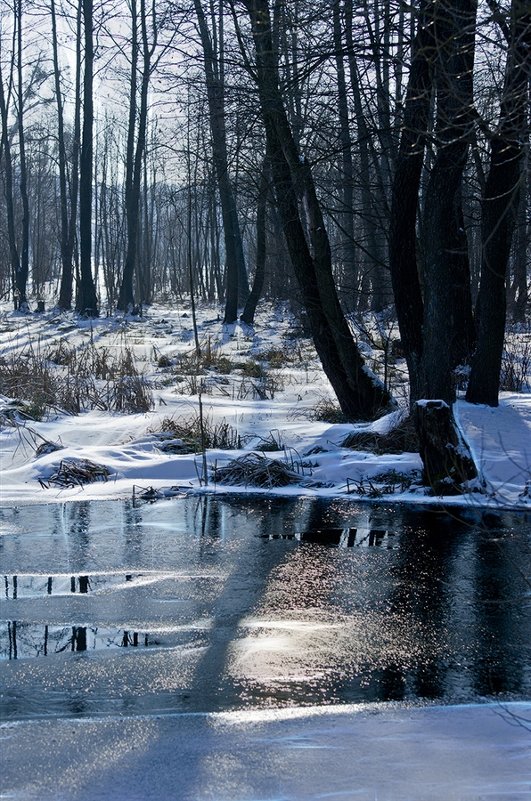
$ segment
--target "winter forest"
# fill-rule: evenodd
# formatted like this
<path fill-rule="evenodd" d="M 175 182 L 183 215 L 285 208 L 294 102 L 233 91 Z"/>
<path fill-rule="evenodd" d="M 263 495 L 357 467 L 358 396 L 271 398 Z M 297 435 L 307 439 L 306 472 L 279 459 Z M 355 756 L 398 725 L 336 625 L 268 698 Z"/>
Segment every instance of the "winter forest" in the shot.
<path fill-rule="evenodd" d="M 531 3 L 520 0 L 0 0 L 0 578 L 0 735 L 3 745 L 0 795 L 25 801 L 258 801 L 339 798 L 367 801 L 466 801 L 522 798 L 529 791 L 531 527 L 531 164 L 530 159 Z"/>

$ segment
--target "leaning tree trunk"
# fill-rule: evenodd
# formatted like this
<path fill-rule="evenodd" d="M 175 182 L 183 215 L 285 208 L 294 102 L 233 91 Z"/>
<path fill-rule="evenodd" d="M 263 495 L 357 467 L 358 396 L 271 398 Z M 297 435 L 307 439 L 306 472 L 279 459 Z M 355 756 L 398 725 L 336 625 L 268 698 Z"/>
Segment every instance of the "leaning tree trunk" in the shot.
<path fill-rule="evenodd" d="M 469 402 L 497 406 L 506 317 L 506 277 L 522 176 L 521 166 L 525 150 L 529 95 L 531 37 L 531 11 L 528 0 L 513 0 L 511 8 L 511 33 L 507 57 L 504 89 L 500 107 L 499 125 L 492 139 L 490 165 L 482 206 L 482 266 L 477 308 L 478 324 L 478 343 L 472 366 L 466 398 Z"/>
<path fill-rule="evenodd" d="M 301 291 L 317 352 L 344 413 L 351 419 L 371 419 L 390 406 L 391 398 L 381 383 L 369 374 L 353 338 L 340 306 L 333 278 L 330 245 L 309 166 L 301 160 L 288 121 L 279 86 L 277 59 L 273 49 L 269 8 L 267 0 L 244 0 L 251 20 L 256 52 L 256 75 L 268 149 L 272 162 L 272 172 L 278 209 L 288 250 Z M 306 237 L 298 202 L 301 192 L 306 204 L 309 229 Z"/>

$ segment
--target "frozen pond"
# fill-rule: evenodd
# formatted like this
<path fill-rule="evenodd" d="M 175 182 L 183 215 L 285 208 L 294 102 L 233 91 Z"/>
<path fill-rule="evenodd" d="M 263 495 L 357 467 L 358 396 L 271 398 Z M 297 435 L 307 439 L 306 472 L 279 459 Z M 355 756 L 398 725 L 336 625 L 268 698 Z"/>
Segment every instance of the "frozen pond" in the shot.
<path fill-rule="evenodd" d="M 3 587 L 0 629 L 1 715 L 2 721 L 177 713 L 205 713 L 397 701 L 454 704 L 495 698 L 516 702 L 531 695 L 530 522 L 525 516 L 421 511 L 308 500 L 221 499 L 206 496 L 180 499 L 134 508 L 129 502 L 84 502 L 4 509 L 1 513 L 0 562 Z"/>

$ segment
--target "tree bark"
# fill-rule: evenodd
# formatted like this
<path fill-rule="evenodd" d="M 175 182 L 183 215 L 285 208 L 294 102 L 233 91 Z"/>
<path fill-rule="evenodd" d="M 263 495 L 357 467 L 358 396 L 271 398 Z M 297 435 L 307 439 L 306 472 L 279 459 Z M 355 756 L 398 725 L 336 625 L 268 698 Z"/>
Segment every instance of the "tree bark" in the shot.
<path fill-rule="evenodd" d="M 5 197 L 9 248 L 13 296 L 15 311 L 19 306 L 19 296 L 17 288 L 17 277 L 20 273 L 20 259 L 17 244 L 15 224 L 13 189 L 13 171 L 11 147 L 8 129 L 8 112 L 3 80 L 1 58 L 0 61 L 0 116 L 2 124 L 2 144 L 4 159 L 4 193 Z"/>
<path fill-rule="evenodd" d="M 433 38 L 432 33 L 432 0 L 428 0 L 421 8 L 416 37 L 413 43 L 410 71 L 405 103 L 403 126 L 392 189 L 390 230 L 389 235 L 389 259 L 394 298 L 402 344 L 409 371 L 411 405 L 423 396 L 423 384 L 421 368 L 423 345 L 423 304 L 417 259 L 416 227 L 420 185 L 431 105 L 432 87 Z"/>
<path fill-rule="evenodd" d="M 27 290 L 27 284 L 29 272 L 29 202 L 27 186 L 27 165 L 25 143 L 24 116 L 23 67 L 22 49 L 23 45 L 22 36 L 22 24 L 23 20 L 22 5 L 22 0 L 15 0 L 15 9 L 17 33 L 17 85 L 18 107 L 17 121 L 19 145 L 19 170 L 20 174 L 19 187 L 22 207 L 20 257 L 16 277 L 16 286 L 18 294 L 18 302 L 19 310 L 28 311 Z"/>
<path fill-rule="evenodd" d="M 249 326 L 253 325 L 256 308 L 262 292 L 265 276 L 267 249 L 267 207 L 270 179 L 269 161 L 266 155 L 262 165 L 257 203 L 256 232 L 256 268 L 251 291 L 248 297 L 240 319 Z"/>
<path fill-rule="evenodd" d="M 529 104 L 530 55 L 531 49 L 531 10 L 527 0 L 511 0 L 511 35 L 507 56 L 503 96 L 501 102 L 498 128 L 492 138 L 490 164 L 482 207 L 482 264 L 477 309 L 478 344 L 474 355 L 466 398 L 469 402 L 497 406 L 506 317 L 506 277 L 522 176 L 521 167 L 524 154 Z"/>
<path fill-rule="evenodd" d="M 54 82 L 57 110 L 58 158 L 59 176 L 60 212 L 60 242 L 61 264 L 61 282 L 58 306 L 62 310 L 70 310 L 72 305 L 72 290 L 73 282 L 72 259 L 72 250 L 70 246 L 68 208 L 67 163 L 64 130 L 63 99 L 61 90 L 60 69 L 59 63 L 55 0 L 51 0 L 50 5 L 52 32 L 52 42 L 54 73 Z"/>
<path fill-rule="evenodd" d="M 334 46 L 337 77 L 337 99 L 338 105 L 339 139 L 341 150 L 340 164 L 341 174 L 340 178 L 341 198 L 341 223 L 342 257 L 346 280 L 356 286 L 357 282 L 356 267 L 356 257 L 354 219 L 354 187 L 353 183 L 354 173 L 352 151 L 352 141 L 350 131 L 347 90 L 343 50 L 343 42 L 340 7 L 338 0 L 332 0 Z"/>
<path fill-rule="evenodd" d="M 79 218 L 80 242 L 80 274 L 77 290 L 76 309 L 80 314 L 90 317 L 98 317 L 98 305 L 92 270 L 92 205 L 93 171 L 93 62 L 94 55 L 93 38 L 93 0 L 82 0 L 84 32 L 84 65 L 83 88 L 83 123 L 80 165 Z"/>
<path fill-rule="evenodd" d="M 418 401 L 414 408 L 414 421 L 419 440 L 419 449 L 423 464 L 423 483 L 431 488 L 435 495 L 453 495 L 471 491 L 466 483 L 477 477 L 477 471 L 468 447 L 462 437 L 454 419 L 450 406 L 442 400 Z"/>
<path fill-rule="evenodd" d="M 226 297 L 224 323 L 232 323 L 237 320 L 238 302 L 245 301 L 248 294 L 248 288 L 242 280 L 246 273 L 243 246 L 235 199 L 229 175 L 227 150 L 224 81 L 217 63 L 205 15 L 200 0 L 194 0 L 195 8 L 203 50 L 214 166 L 219 192 L 223 223 L 226 257 Z"/>
<path fill-rule="evenodd" d="M 125 190 L 127 233 L 127 247 L 121 286 L 117 306 L 122 312 L 133 311 L 135 306 L 134 291 L 134 283 L 135 275 L 138 271 L 140 227 L 140 204 L 143 157 L 145 152 L 148 105 L 148 92 L 151 69 L 151 59 L 157 43 L 155 20 L 153 22 L 155 32 L 153 43 L 149 45 L 148 38 L 145 0 L 140 0 L 140 11 L 137 17 L 136 0 L 132 0 L 131 7 L 132 31 L 132 45 L 130 91 L 130 100 L 126 162 L 126 179 Z M 137 123 L 137 79 L 139 50 L 138 41 L 138 23 L 140 19 L 142 51 L 142 76 L 140 90 L 140 105 L 138 111 L 138 127 Z"/>
<path fill-rule="evenodd" d="M 424 280 L 423 362 L 424 397 L 442 399 L 451 403 L 455 396 L 452 369 L 471 353 L 474 336 L 467 245 L 461 206 L 461 186 L 472 130 L 474 44 L 477 0 L 448 0 L 436 6 L 432 30 L 435 41 L 435 78 L 437 97 L 437 152 L 430 171 L 426 192 L 423 226 Z"/>

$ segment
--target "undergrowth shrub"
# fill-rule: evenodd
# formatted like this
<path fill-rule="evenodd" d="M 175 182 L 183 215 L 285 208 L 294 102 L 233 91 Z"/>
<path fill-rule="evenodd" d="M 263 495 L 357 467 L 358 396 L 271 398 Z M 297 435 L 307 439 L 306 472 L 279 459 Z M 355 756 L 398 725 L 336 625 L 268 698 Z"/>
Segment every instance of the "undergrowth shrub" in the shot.
<path fill-rule="evenodd" d="M 402 420 L 399 424 L 384 434 L 372 431 L 355 431 L 350 433 L 342 443 L 342 447 L 363 451 L 369 451 L 378 454 L 398 454 L 406 452 L 419 452 L 419 446 L 418 439 L 412 419 L 408 416 Z"/>
<path fill-rule="evenodd" d="M 519 392 L 527 391 L 531 389 L 531 337 L 522 335 L 514 338 L 508 342 L 503 352 L 500 377 L 500 389 L 504 391 Z"/>

